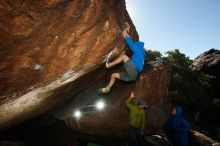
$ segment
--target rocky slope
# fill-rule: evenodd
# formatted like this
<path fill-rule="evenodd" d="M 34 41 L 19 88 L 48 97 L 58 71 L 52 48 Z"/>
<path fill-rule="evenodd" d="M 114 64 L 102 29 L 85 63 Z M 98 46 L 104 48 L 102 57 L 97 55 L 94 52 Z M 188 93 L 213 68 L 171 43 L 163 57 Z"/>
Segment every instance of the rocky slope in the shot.
<path fill-rule="evenodd" d="M 215 49 L 211 49 L 208 51 L 203 53 L 196 58 L 193 63 L 194 67 L 195 70 L 199 70 L 204 72 L 208 74 L 216 76 L 219 75 L 220 71 L 220 50 Z"/>
<path fill-rule="evenodd" d="M 197 57 L 193 62 L 193 69 L 199 71 L 203 72 L 209 75 L 216 77 L 216 79 L 211 83 L 212 85 L 212 87 L 215 93 L 214 94 L 215 98 L 220 98 L 219 94 L 220 88 L 220 51 L 216 49 L 210 49 L 209 51 L 205 52 Z"/>

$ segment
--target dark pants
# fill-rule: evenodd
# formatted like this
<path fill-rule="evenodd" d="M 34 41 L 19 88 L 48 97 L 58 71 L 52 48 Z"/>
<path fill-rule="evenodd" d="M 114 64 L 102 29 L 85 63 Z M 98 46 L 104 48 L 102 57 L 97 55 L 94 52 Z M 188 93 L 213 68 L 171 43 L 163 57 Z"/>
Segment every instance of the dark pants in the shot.
<path fill-rule="evenodd" d="M 136 128 L 136 127 L 129 126 L 129 146 L 143 146 L 142 138 L 141 133 L 141 132 L 140 128 Z"/>

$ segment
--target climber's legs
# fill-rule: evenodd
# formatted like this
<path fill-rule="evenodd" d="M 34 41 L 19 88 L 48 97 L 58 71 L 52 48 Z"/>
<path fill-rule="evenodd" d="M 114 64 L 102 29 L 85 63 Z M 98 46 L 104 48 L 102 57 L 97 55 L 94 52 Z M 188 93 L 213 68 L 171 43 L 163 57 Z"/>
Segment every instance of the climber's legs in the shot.
<path fill-rule="evenodd" d="M 118 73 L 113 73 L 111 76 L 110 80 L 108 84 L 105 88 L 102 88 L 98 91 L 101 93 L 108 93 L 110 91 L 116 80 L 116 79 L 124 81 L 135 81 L 137 79 L 138 75 L 138 71 L 137 71 L 135 66 L 131 59 L 126 55 L 123 55 L 121 56 L 112 62 L 108 64 L 109 63 L 106 63 L 106 67 L 109 68 L 122 62 L 124 62 L 124 66 L 126 71 Z"/>
<path fill-rule="evenodd" d="M 100 91 L 102 93 L 108 93 L 110 91 L 116 80 L 116 79 L 120 79 L 120 74 L 118 73 L 113 73 L 111 76 L 110 80 L 108 84 L 105 88 L 101 88 Z M 106 63 L 106 68 L 110 68 L 114 66 L 123 62 L 125 63 L 130 59 L 127 55 L 123 55 L 119 57 L 112 62 L 108 63 Z"/>
<path fill-rule="evenodd" d="M 130 59 L 127 55 L 123 55 L 119 57 L 112 62 L 108 63 L 106 63 L 106 68 L 110 68 L 114 66 L 123 62 L 125 63 L 126 62 Z"/>
<path fill-rule="evenodd" d="M 116 80 L 116 79 L 120 79 L 120 77 L 119 73 L 113 73 L 111 76 L 109 83 L 106 88 L 112 89 L 111 88 L 114 84 Z"/>
<path fill-rule="evenodd" d="M 110 80 L 108 84 L 105 88 L 101 88 L 100 91 L 102 93 L 108 93 L 110 91 L 116 80 L 116 79 L 120 79 L 120 74 L 118 73 L 113 73 L 111 76 Z"/>

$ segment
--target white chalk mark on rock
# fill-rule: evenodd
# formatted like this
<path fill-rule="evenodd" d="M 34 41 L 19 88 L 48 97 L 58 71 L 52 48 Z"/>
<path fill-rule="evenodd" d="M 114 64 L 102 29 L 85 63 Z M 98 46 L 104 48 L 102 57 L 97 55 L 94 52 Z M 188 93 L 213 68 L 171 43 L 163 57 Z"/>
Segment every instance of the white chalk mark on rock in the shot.
<path fill-rule="evenodd" d="M 75 75 L 75 71 L 73 70 L 71 70 L 69 71 L 64 74 L 63 75 L 61 78 L 62 79 L 66 79 L 71 77 Z"/>
<path fill-rule="evenodd" d="M 108 19 L 105 23 L 105 27 L 106 29 L 109 25 L 109 23 Z"/>
<path fill-rule="evenodd" d="M 34 67 L 35 70 L 43 70 L 43 66 L 39 64 L 36 64 Z"/>
<path fill-rule="evenodd" d="M 94 0 L 90 0 L 91 3 L 89 7 L 93 7 L 95 3 Z"/>
<path fill-rule="evenodd" d="M 103 63 L 108 62 L 110 61 L 108 60 L 110 60 L 112 56 L 117 55 L 118 55 L 118 48 L 116 47 L 115 46 L 114 50 L 110 51 L 110 53 L 106 55 L 105 60 L 104 58 Z"/>
<path fill-rule="evenodd" d="M 42 109 L 43 104 L 50 104 L 48 98 L 49 97 L 54 93 L 55 89 L 74 81 L 75 80 L 91 71 L 97 69 L 102 64 L 97 64 L 86 68 L 84 68 L 76 72 L 74 71 L 69 71 L 62 76 L 58 79 L 51 83 L 43 87 L 40 87 L 31 91 L 20 97 L 9 101 L 1 105 L 0 106 L 1 111 L 0 112 L 0 118 L 1 116 L 0 125 L 0 129 L 4 129 L 5 127 L 5 123 L 7 126 L 7 123 L 13 121 L 15 117 L 21 117 L 20 119 L 16 119 L 22 121 L 23 118 L 28 119 L 27 117 L 32 118 L 30 117 L 36 116 L 36 112 L 35 115 L 30 116 L 30 112 L 33 111 L 39 110 L 40 112 Z M 17 96 L 15 92 L 13 96 Z M 50 106 L 49 106 L 45 108 L 50 108 Z"/>
<path fill-rule="evenodd" d="M 42 49 L 40 47 L 36 47 L 35 49 L 34 47 L 34 50 L 39 51 Z"/>

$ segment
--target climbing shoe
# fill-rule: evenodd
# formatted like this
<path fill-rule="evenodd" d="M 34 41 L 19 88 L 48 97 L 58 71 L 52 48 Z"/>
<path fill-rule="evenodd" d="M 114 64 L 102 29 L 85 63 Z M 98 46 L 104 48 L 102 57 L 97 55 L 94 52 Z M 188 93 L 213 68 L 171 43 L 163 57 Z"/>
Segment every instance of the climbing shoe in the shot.
<path fill-rule="evenodd" d="M 100 88 L 98 92 L 101 93 L 109 93 L 110 91 L 110 89 L 108 88 Z"/>

